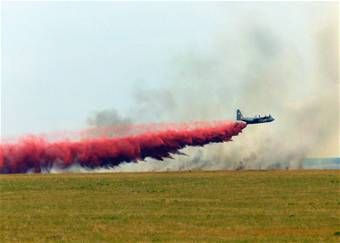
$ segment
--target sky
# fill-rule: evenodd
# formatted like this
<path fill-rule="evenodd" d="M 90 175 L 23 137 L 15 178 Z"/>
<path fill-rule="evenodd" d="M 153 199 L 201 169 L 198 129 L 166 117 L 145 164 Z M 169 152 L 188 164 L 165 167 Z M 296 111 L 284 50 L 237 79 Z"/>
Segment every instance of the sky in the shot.
<path fill-rule="evenodd" d="M 99 3 L 33 2 L 9 2 L 2 5 L 2 121 L 3 125 L 2 136 L 18 135 L 68 129 L 78 129 L 85 125 L 86 118 L 91 111 L 114 107 L 123 113 L 131 103 L 130 97 L 134 86 L 157 87 L 167 82 L 167 66 L 177 54 L 188 48 L 201 49 L 210 43 L 213 35 L 217 32 L 223 16 L 217 4 L 163 3 L 159 4 L 149 3 L 113 3 L 103 2 Z"/>
<path fill-rule="evenodd" d="M 1 134 L 3 138 L 60 131 L 79 130 L 87 126 L 88 117 L 98 110 L 113 109 L 126 117 L 149 112 L 155 114 L 145 121 L 212 119 L 233 118 L 237 106 L 254 113 L 261 112 L 272 113 L 282 120 L 284 115 L 289 115 L 282 103 L 295 109 L 311 97 L 316 97 L 320 85 L 329 70 L 316 71 L 320 56 L 329 54 L 325 51 L 319 52 L 314 41 L 316 34 L 329 25 L 328 15 L 338 16 L 338 12 L 330 14 L 330 10 L 339 6 L 335 3 L 324 4 L 312 3 L 258 3 L 202 2 L 49 2 L 1 2 Z M 177 112 L 161 111 L 165 108 L 157 106 L 164 103 L 164 93 L 155 91 L 170 91 L 173 101 L 189 108 L 170 107 Z M 279 80 L 280 75 L 292 79 L 283 85 L 265 84 L 255 80 L 266 78 Z M 264 97 L 268 96 L 275 99 L 274 93 L 283 101 L 271 107 Z M 303 115 L 313 118 L 312 113 L 301 108 Z M 305 82 L 311 77 L 321 76 L 318 81 Z M 148 111 L 133 108 L 142 106 L 147 106 Z M 268 85 L 275 86 L 265 94 Z M 282 96 L 281 90 L 290 95 Z M 263 88 L 256 90 L 257 83 Z M 331 154 L 338 154 L 333 148 Z M 268 73 L 274 69 L 278 73 Z M 279 119 L 275 126 L 280 126 Z"/>

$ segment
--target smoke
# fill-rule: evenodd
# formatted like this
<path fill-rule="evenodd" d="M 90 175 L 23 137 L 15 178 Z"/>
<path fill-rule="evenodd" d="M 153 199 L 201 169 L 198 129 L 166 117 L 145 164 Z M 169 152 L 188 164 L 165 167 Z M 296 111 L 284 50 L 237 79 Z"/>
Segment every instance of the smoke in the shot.
<path fill-rule="evenodd" d="M 131 119 L 122 116 L 113 108 L 109 109 L 98 111 L 94 112 L 87 118 L 87 124 L 91 127 L 81 132 L 81 138 L 86 139 L 100 137 L 111 137 L 127 135 L 131 132 L 132 123 Z"/>
<path fill-rule="evenodd" d="M 64 169 L 73 168 L 78 165 L 85 168 L 99 168 L 116 166 L 123 162 L 133 162 L 139 160 L 143 160 L 148 157 L 159 160 L 166 158 L 172 158 L 172 154 L 183 154 L 180 150 L 187 146 L 203 146 L 210 143 L 218 143 L 230 141 L 232 137 L 238 135 L 247 124 L 243 122 L 224 122 L 196 123 L 190 124 L 190 128 L 186 125 L 179 125 L 171 129 L 137 134 L 139 135 L 111 138 L 100 138 L 78 141 L 62 141 L 50 143 L 43 139 L 38 137 L 28 137 L 15 144 L 4 144 L 0 145 L 0 173 L 19 173 L 34 172 L 38 173 L 56 168 Z"/>
<path fill-rule="evenodd" d="M 133 98 L 136 105 L 131 109 L 132 119 L 138 121 L 143 121 L 147 122 L 154 121 L 174 121 L 176 118 L 168 119 L 162 119 L 167 117 L 163 115 L 172 113 L 176 115 L 176 109 L 178 108 L 175 103 L 174 96 L 170 90 L 158 89 L 150 89 L 139 87 L 137 86 L 133 94 Z"/>
<path fill-rule="evenodd" d="M 200 150 L 188 148 L 184 151 L 189 157 L 179 157 L 159 163 L 152 160 L 135 164 L 120 164 L 116 171 L 149 171 L 201 169 L 207 170 L 216 169 L 238 169 L 301 168 L 301 163 L 308 156 L 339 156 L 339 140 L 340 136 L 339 123 L 339 102 L 338 9 L 338 3 L 314 4 L 307 3 L 296 5 L 287 3 L 286 6 L 267 4 L 261 4 L 247 8 L 252 13 L 237 11 L 237 17 L 231 10 L 225 9 L 230 22 L 234 21 L 234 25 L 227 24 L 216 37 L 214 44 L 204 51 L 192 50 L 183 53 L 174 60 L 172 83 L 162 90 L 144 92 L 142 106 L 149 107 L 138 114 L 134 119 L 147 120 L 155 113 L 158 120 L 174 120 L 180 121 L 196 119 L 200 120 L 219 119 L 226 116 L 234 116 L 235 109 L 239 108 L 247 115 L 254 115 L 258 113 L 271 113 L 276 120 L 272 123 L 248 127 L 246 134 L 230 144 L 215 144 Z M 162 112 L 156 112 L 152 107 L 163 105 Z M 166 102 L 157 93 L 167 93 Z M 140 91 L 136 100 L 141 96 Z M 139 101 L 135 104 L 139 108 Z"/>
<path fill-rule="evenodd" d="M 213 41 L 208 43 L 206 49 L 190 47 L 174 57 L 164 78 L 172 81 L 161 89 L 137 88 L 133 96 L 136 105 L 131 108 L 128 118 L 119 115 L 114 109 L 100 111 L 89 117 L 88 124 L 92 127 L 83 133 L 80 145 L 87 141 L 109 141 L 133 134 L 164 130 L 173 126 L 169 125 L 156 128 L 152 126 L 136 127 L 134 123 L 147 122 L 186 122 L 196 120 L 207 121 L 234 117 L 237 107 L 245 114 L 251 116 L 260 113 L 271 113 L 275 119 L 273 123 L 249 126 L 243 135 L 232 143 L 214 143 L 201 148 L 184 147 L 181 151 L 189 156 L 174 154 L 172 159 L 156 160 L 154 156 L 147 157 L 144 162 L 137 156 L 133 159 L 139 163 L 112 163 L 117 167 L 96 169 L 90 171 L 143 171 L 244 169 L 299 168 L 306 157 L 339 156 L 340 121 L 339 82 L 339 49 L 338 2 L 328 3 L 283 3 L 279 4 L 267 3 L 246 4 L 244 8 L 231 3 L 221 6 L 221 11 L 225 11 L 225 19 L 219 23 L 220 29 Z M 53 165 L 44 165 L 55 172 L 62 170 L 87 171 L 91 166 L 81 161 L 73 161 L 65 166 L 66 161 L 55 160 Z M 29 162 L 28 168 L 35 170 L 35 164 Z M 67 142 L 66 149 L 76 144 Z M 0 168 L 7 168 L 3 159 Z M 45 141 L 40 141 L 45 146 L 51 146 Z M 41 147 L 33 145 L 34 151 Z M 99 164 L 109 161 L 104 158 Z M 80 167 L 84 163 L 88 168 Z M 12 156 L 9 160 L 18 159 Z M 129 159 L 125 158 L 119 162 Z"/>
<path fill-rule="evenodd" d="M 88 125 L 98 127 L 110 126 L 117 125 L 127 124 L 131 124 L 131 120 L 127 118 L 121 117 L 115 109 L 106 109 L 108 110 L 104 110 L 95 112 L 90 116 L 89 117 L 87 121 Z"/>

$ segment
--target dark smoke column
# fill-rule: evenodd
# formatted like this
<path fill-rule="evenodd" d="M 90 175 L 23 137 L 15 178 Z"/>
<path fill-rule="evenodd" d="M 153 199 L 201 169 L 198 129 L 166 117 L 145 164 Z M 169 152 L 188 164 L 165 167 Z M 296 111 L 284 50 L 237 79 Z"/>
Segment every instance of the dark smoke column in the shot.
<path fill-rule="evenodd" d="M 132 136 L 109 138 L 99 138 L 80 141 L 63 141 L 50 143 L 38 137 L 28 137 L 14 144 L 4 144 L 0 145 L 0 173 L 25 173 L 29 171 L 33 171 L 39 173 L 43 170 L 48 170 L 55 166 L 66 168 L 76 164 L 90 168 L 115 166 L 123 162 L 135 162 L 139 160 L 143 160 L 148 157 L 160 160 L 171 156 L 171 154 L 180 153 L 179 150 L 187 146 L 203 146 L 210 143 L 217 143 L 230 141 L 232 137 L 238 135 L 247 124 L 243 122 L 227 121 L 229 122 L 202 122 L 194 126 L 189 128 L 185 126 L 174 129 L 169 128 L 163 131 L 147 132 Z"/>

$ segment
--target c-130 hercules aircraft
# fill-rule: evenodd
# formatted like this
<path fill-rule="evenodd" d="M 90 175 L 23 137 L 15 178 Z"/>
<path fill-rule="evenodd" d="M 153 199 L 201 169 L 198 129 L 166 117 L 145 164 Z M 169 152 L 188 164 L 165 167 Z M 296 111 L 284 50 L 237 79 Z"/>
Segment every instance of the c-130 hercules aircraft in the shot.
<path fill-rule="evenodd" d="M 241 121 L 243 121 L 247 123 L 248 124 L 254 124 L 265 123 L 274 121 L 274 119 L 271 115 L 265 116 L 246 117 L 244 117 L 239 109 L 237 109 L 236 120 Z"/>

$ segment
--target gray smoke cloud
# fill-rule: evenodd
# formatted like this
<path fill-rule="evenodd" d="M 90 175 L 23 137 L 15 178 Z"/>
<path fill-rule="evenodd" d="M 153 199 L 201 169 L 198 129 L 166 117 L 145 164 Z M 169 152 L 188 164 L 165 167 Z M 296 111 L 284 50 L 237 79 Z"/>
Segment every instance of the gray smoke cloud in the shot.
<path fill-rule="evenodd" d="M 338 36 L 339 32 L 338 19 L 338 3 L 330 3 L 315 5 L 306 3 L 293 10 L 301 17 L 291 19 L 299 22 L 290 22 L 288 11 L 285 20 L 277 20 L 271 16 L 260 18 L 244 17 L 233 29 L 217 34 L 215 43 L 206 53 L 190 50 L 174 60 L 172 83 L 165 90 L 139 90 L 135 96 L 136 104 L 133 120 L 172 121 L 211 120 L 233 118 L 235 110 L 239 108 L 247 115 L 254 115 L 258 113 L 271 113 L 276 119 L 274 123 L 247 127 L 242 134 L 229 143 L 208 145 L 200 149 L 187 148 L 182 151 L 189 156 L 174 155 L 174 159 L 162 161 L 147 160 L 134 164 L 121 164 L 112 171 L 159 171 L 204 169 L 202 170 L 242 169 L 300 168 L 302 160 L 309 156 L 339 156 L 339 111 L 339 75 Z M 260 10 L 252 12 L 253 16 L 263 16 L 268 9 Z M 226 15 L 232 13 L 227 10 Z"/>
<path fill-rule="evenodd" d="M 132 120 L 123 116 L 119 114 L 117 110 L 113 108 L 109 109 L 105 109 L 100 111 L 93 112 L 88 118 L 87 123 L 91 128 L 86 130 L 81 134 L 81 138 L 86 139 L 84 138 L 101 137 L 108 137 L 121 136 L 128 135 L 131 131 Z"/>
<path fill-rule="evenodd" d="M 92 115 L 88 117 L 87 121 L 88 125 L 97 127 L 101 127 L 126 124 L 131 124 L 131 120 L 127 118 L 123 117 L 113 108 L 109 109 L 94 112 Z"/>

